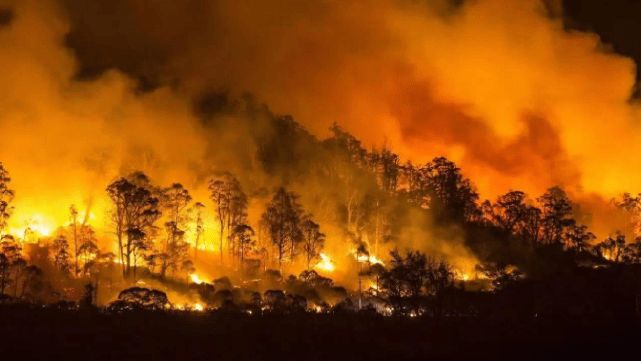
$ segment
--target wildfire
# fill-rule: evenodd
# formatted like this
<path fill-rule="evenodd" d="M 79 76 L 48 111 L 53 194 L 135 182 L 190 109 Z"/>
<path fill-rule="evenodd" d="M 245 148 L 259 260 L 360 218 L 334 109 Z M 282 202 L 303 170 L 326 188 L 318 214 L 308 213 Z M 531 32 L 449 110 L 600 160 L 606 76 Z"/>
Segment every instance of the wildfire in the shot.
<path fill-rule="evenodd" d="M 22 227 L 10 227 L 10 233 L 22 237 L 26 242 L 30 235 L 34 235 L 42 237 L 50 236 L 55 228 L 54 224 L 43 216 L 39 214 L 34 214 L 27 219 L 23 222 L 24 226 Z"/>
<path fill-rule="evenodd" d="M 353 252 L 358 262 L 364 263 L 375 264 L 380 264 L 384 266 L 385 265 L 383 261 L 379 259 L 374 255 L 362 254 L 358 254 L 357 252 Z"/>
<path fill-rule="evenodd" d="M 205 282 L 202 280 L 198 274 L 192 273 L 194 274 L 190 274 L 190 278 L 191 282 L 197 284 L 201 284 Z"/>
<path fill-rule="evenodd" d="M 369 263 L 374 264 L 380 264 L 384 266 L 385 265 L 383 261 L 379 259 L 374 255 L 370 255 L 369 258 Z"/>
<path fill-rule="evenodd" d="M 315 267 L 321 270 L 329 272 L 333 272 L 335 270 L 335 266 L 329 256 L 324 253 L 320 253 L 321 260 L 317 263 Z"/>
<path fill-rule="evenodd" d="M 369 288 L 377 292 L 380 291 L 380 288 L 378 284 L 376 283 L 378 282 L 370 282 L 369 284 Z"/>
<path fill-rule="evenodd" d="M 193 310 L 199 312 L 205 311 L 204 310 L 204 306 L 202 305 L 203 304 L 197 303 L 193 305 Z"/>
<path fill-rule="evenodd" d="M 464 272 L 460 272 L 459 274 L 458 272 L 458 278 L 463 281 L 469 281 L 471 277 L 470 276 L 468 273 Z"/>

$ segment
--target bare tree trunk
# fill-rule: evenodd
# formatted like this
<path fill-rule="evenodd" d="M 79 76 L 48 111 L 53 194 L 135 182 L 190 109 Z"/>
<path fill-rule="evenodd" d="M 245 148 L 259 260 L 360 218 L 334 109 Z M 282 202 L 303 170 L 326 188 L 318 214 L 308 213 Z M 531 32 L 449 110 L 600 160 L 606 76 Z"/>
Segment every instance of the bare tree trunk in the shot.
<path fill-rule="evenodd" d="M 126 276 L 125 270 L 124 253 L 124 249 L 122 241 L 122 234 L 119 230 L 117 235 L 118 239 L 119 251 L 119 255 L 123 276 L 124 279 Z"/>

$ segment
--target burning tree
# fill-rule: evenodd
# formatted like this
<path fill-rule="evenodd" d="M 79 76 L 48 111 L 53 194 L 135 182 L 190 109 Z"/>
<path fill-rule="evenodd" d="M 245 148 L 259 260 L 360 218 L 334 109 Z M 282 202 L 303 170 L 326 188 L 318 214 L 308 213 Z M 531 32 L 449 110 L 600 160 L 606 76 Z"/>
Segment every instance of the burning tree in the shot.
<path fill-rule="evenodd" d="M 119 257 L 124 277 L 129 277 L 131 270 L 132 262 L 134 253 L 143 246 L 142 240 L 152 233 L 155 221 L 160 217 L 161 213 L 159 209 L 159 198 L 155 195 L 156 191 L 145 174 L 141 172 L 135 172 L 127 177 L 116 180 L 107 187 L 107 192 L 113 203 L 112 219 L 118 243 Z"/>
<path fill-rule="evenodd" d="M 613 262 L 617 262 L 621 261 L 624 255 L 626 247 L 625 235 L 620 232 L 616 232 L 615 234 L 611 235 L 606 239 L 595 246 L 598 255 L 608 260 Z"/>

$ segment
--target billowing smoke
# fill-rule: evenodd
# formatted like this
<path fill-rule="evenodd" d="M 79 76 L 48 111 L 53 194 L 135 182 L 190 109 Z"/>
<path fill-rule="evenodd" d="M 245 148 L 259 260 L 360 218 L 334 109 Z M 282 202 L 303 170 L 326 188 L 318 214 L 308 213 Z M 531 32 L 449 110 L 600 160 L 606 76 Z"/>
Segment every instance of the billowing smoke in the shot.
<path fill-rule="evenodd" d="M 309 2 L 285 1 L 268 2 L 194 1 L 150 5 L 143 1 L 118 1 L 107 4 L 79 1 L 65 2 L 72 24 L 67 40 L 80 60 L 80 76 L 91 77 L 114 67 L 142 80 L 142 84 L 175 84 L 195 97 L 208 90 L 225 91 L 235 94 L 250 92 L 276 112 L 291 114 L 312 131 L 322 135 L 334 120 L 372 145 L 387 142 L 415 161 L 425 161 L 439 153 L 458 161 L 485 195 L 492 196 L 515 186 L 537 194 L 551 184 L 561 184 L 573 190 L 611 195 L 636 186 L 639 177 L 626 154 L 636 147 L 636 107 L 628 102 L 634 83 L 635 68 L 632 61 L 608 51 L 595 34 L 565 31 L 560 17 L 554 17 L 559 4 L 534 0 L 516 2 L 495 0 L 460 2 L 438 1 Z"/>

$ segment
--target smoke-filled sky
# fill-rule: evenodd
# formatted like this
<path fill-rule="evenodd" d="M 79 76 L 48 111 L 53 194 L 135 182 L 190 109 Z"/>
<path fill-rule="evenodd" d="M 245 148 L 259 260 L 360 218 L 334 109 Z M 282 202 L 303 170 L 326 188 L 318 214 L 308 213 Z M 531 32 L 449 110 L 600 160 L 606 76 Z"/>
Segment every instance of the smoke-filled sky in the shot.
<path fill-rule="evenodd" d="M 54 192 L 69 201 L 92 197 L 90 190 L 79 196 L 73 190 L 95 187 L 102 193 L 107 180 L 134 167 L 147 168 L 161 182 L 197 175 L 180 181 L 193 185 L 209 159 L 210 131 L 194 110 L 205 98 L 222 93 L 232 99 L 248 93 L 276 114 L 290 114 L 319 138 L 327 135 L 327 128 L 336 121 L 370 146 L 389 145 L 405 158 L 420 163 L 442 154 L 455 160 L 478 187 L 483 197 L 493 197 L 510 189 L 522 189 L 536 195 L 550 185 L 561 184 L 575 194 L 595 194 L 608 198 L 623 191 L 641 192 L 641 135 L 638 106 L 634 99 L 636 68 L 634 60 L 615 51 L 641 58 L 641 46 L 630 33 L 641 23 L 631 16 L 639 6 L 627 1 L 592 1 L 492 0 L 458 1 L 434 0 L 310 1 L 285 0 L 265 1 L 203 0 L 162 1 L 136 0 L 89 1 L 83 0 L 0 0 L 0 159 L 6 163 L 23 195 Z"/>

